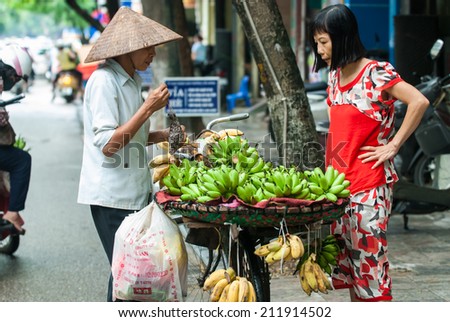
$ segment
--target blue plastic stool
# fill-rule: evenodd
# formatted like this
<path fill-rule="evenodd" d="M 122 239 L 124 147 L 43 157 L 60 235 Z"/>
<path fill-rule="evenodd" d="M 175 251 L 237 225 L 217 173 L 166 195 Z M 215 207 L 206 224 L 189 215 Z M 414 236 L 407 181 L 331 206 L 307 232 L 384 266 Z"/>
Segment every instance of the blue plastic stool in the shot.
<path fill-rule="evenodd" d="M 245 100 L 246 107 L 250 107 L 251 105 L 249 93 L 249 76 L 245 75 L 242 79 L 240 85 L 239 91 L 235 93 L 229 94 L 226 96 L 227 104 L 227 113 L 231 113 L 234 108 L 235 108 L 237 99 L 238 100 Z"/>

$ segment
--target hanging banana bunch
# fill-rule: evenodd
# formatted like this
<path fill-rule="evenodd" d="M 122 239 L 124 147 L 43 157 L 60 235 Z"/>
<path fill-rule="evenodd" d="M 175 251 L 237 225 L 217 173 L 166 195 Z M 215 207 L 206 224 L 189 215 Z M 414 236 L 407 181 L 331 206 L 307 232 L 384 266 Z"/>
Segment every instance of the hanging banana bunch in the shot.
<path fill-rule="evenodd" d="M 230 267 L 226 269 L 219 269 L 210 274 L 204 283 L 203 290 L 206 291 L 211 291 L 210 298 L 210 302 L 256 302 L 256 293 L 253 285 L 247 278 L 243 277 L 237 276 L 233 268 Z"/>

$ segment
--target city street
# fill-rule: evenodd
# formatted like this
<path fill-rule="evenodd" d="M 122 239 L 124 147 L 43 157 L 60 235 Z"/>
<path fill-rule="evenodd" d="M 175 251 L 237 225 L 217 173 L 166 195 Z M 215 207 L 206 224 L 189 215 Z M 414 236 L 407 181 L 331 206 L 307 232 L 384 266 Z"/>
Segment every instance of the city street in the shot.
<path fill-rule="evenodd" d="M 60 98 L 51 103 L 51 85 L 44 80 L 37 80 L 22 103 L 9 106 L 11 122 L 17 134 L 24 137 L 33 159 L 31 185 L 24 215 L 26 232 L 14 257 L 0 255 L 0 302 L 101 302 L 105 301 L 109 267 L 91 218 L 89 208 L 76 202 L 82 154 L 82 134 L 79 119 L 79 102 L 68 104 Z M 395 301 L 408 302 L 450 302 L 450 216 L 449 211 L 427 215 L 411 215 L 409 221 L 410 231 L 403 230 L 403 216 L 396 214 L 391 218 L 389 233 L 391 268 Z M 271 282 L 272 302 L 319 302 L 348 301 L 348 293 L 344 291 L 331 291 L 329 295 L 317 294 L 307 297 L 301 290 L 297 276 L 287 275 L 274 277 Z M 227 122 L 226 128 L 239 127 L 252 142 L 262 141 L 267 133 L 266 127 L 262 125 L 264 115 L 252 114 L 250 119 L 235 124 Z"/>
<path fill-rule="evenodd" d="M 51 85 L 45 80 L 37 80 L 21 103 L 8 106 L 11 122 L 17 134 L 23 136 L 31 149 L 30 153 L 33 159 L 30 188 L 25 210 L 23 214 L 25 221 L 26 234 L 22 237 L 20 246 L 14 257 L 0 256 L 0 301 L 105 301 L 109 268 L 107 260 L 95 230 L 88 206 L 79 205 L 76 201 L 82 153 L 81 131 L 74 104 L 66 104 L 64 100 L 57 97 L 51 104 Z M 4 93 L 4 100 L 10 94 Z"/>

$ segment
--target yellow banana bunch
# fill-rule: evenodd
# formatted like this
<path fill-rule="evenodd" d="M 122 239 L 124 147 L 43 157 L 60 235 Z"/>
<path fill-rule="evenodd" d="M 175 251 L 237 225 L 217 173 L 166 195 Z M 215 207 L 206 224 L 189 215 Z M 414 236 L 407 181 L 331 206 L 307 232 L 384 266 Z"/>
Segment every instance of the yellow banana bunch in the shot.
<path fill-rule="evenodd" d="M 321 168 L 317 167 L 310 171 L 304 171 L 305 176 L 308 182 L 307 181 L 308 188 L 310 192 L 311 199 L 316 200 L 321 200 L 326 199 L 332 202 L 336 202 L 340 198 L 346 198 L 350 196 L 350 190 L 347 189 L 351 183 L 347 180 L 345 180 L 345 174 L 338 171 L 333 166 L 329 165 L 324 173 Z"/>
<path fill-rule="evenodd" d="M 281 235 L 276 239 L 271 241 L 268 243 L 261 246 L 254 251 L 254 254 L 261 257 L 264 257 L 266 263 L 270 264 L 281 261 L 281 260 L 286 261 L 291 260 L 298 259 L 303 256 L 305 251 L 303 243 L 300 237 L 294 235 L 288 234 L 285 239 Z"/>
<path fill-rule="evenodd" d="M 225 295 L 219 299 L 219 301 L 228 302 L 256 302 L 256 295 L 255 290 L 253 285 L 247 278 L 238 276 L 235 280 L 230 283 Z"/>
<path fill-rule="evenodd" d="M 224 277 L 215 284 L 210 295 L 210 301 L 213 302 L 218 302 L 221 297 L 223 292 L 225 288 L 226 287 L 230 285 L 229 281 Z M 227 292 L 228 294 L 228 290 L 227 288 Z"/>
<path fill-rule="evenodd" d="M 168 141 L 165 141 L 157 143 L 158 148 L 162 149 L 164 152 L 168 152 L 170 147 L 170 145 Z"/>
<path fill-rule="evenodd" d="M 206 279 L 203 286 L 203 290 L 205 291 L 213 289 L 218 282 L 223 279 L 227 279 L 228 283 L 230 283 L 236 278 L 236 274 L 233 268 L 230 267 L 226 269 L 219 269 L 211 273 Z"/>
<path fill-rule="evenodd" d="M 299 271 L 299 277 L 301 286 L 303 290 L 306 294 L 310 296 L 313 292 L 317 292 L 328 293 L 328 290 L 333 290 L 331 283 L 328 278 L 323 271 L 319 264 L 315 262 L 316 256 L 313 252 L 307 260 L 302 263 Z"/>
<path fill-rule="evenodd" d="M 289 234 L 287 237 L 288 241 L 290 245 L 291 255 L 293 259 L 298 259 L 302 257 L 305 252 L 304 244 L 299 236 Z"/>
<path fill-rule="evenodd" d="M 230 267 L 229 268 L 216 270 L 205 280 L 203 291 L 211 290 L 210 301 L 215 302 L 256 302 L 256 295 L 255 290 L 251 282 L 244 277 L 236 276 L 234 269 Z"/>
<path fill-rule="evenodd" d="M 169 173 L 170 165 L 169 163 L 164 163 L 153 168 L 152 180 L 154 184 L 155 183 L 159 182 Z"/>
<path fill-rule="evenodd" d="M 244 134 L 243 132 L 237 129 L 223 129 L 216 133 L 219 135 L 219 139 L 221 140 L 226 139 L 227 136 L 234 137 L 239 136 L 243 136 Z"/>
<path fill-rule="evenodd" d="M 171 155 L 168 153 L 164 153 L 156 156 L 149 162 L 149 166 L 150 168 L 154 168 L 162 164 L 167 164 L 171 161 L 170 160 Z"/>
<path fill-rule="evenodd" d="M 160 187 L 164 186 L 164 184 L 161 180 L 169 173 L 169 168 L 170 164 L 174 162 L 174 160 L 170 154 L 166 151 L 164 153 L 156 156 L 149 162 L 148 166 L 153 169 L 152 179 L 153 183 L 161 182 L 160 183 Z"/>
<path fill-rule="evenodd" d="M 214 140 L 209 143 L 211 143 L 215 141 L 220 139 L 220 135 L 216 132 L 212 130 L 208 129 L 204 129 L 198 134 L 197 139 L 197 140 L 200 139 L 212 138 Z"/>

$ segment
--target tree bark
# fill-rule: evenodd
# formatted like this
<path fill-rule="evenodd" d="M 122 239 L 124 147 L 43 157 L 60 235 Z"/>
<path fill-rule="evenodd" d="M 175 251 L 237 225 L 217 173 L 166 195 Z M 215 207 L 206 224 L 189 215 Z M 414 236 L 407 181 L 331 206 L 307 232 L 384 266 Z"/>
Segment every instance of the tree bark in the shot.
<path fill-rule="evenodd" d="M 179 41 L 179 45 L 180 67 L 182 76 L 191 76 L 194 74 L 193 63 L 191 57 L 191 47 L 189 41 L 188 26 L 185 11 L 184 5 L 182 0 L 176 0 L 172 2 L 174 22 L 175 27 L 174 31 L 184 37 Z"/>
<path fill-rule="evenodd" d="M 181 0 L 168 1 L 164 0 L 142 0 L 143 14 L 148 17 L 164 25 L 178 33 L 184 37 L 182 40 L 170 43 L 157 47 L 157 56 L 155 60 L 152 64 L 152 68 L 154 77 L 154 84 L 160 84 L 164 77 L 177 76 L 181 75 L 186 76 L 193 76 L 193 70 L 192 63 L 190 60 L 190 46 L 187 31 L 187 23 L 184 11 L 184 6 Z M 179 121 L 185 126 L 188 133 L 198 134 L 204 127 L 203 122 L 201 117 L 186 117 Z M 159 124 L 164 123 L 164 120 L 160 115 L 159 120 Z"/>
<path fill-rule="evenodd" d="M 113 19 L 111 18 L 115 15 L 119 8 L 119 1 L 117 0 L 107 0 L 106 5 L 110 18 Z"/>
<path fill-rule="evenodd" d="M 303 169 L 318 166 L 323 166 L 324 152 L 315 129 L 314 121 L 304 87 L 303 81 L 296 63 L 295 55 L 291 47 L 289 37 L 283 23 L 282 18 L 275 0 L 263 0 L 255 1 L 233 0 L 233 4 L 239 16 L 259 70 L 260 78 L 267 97 L 270 115 L 272 121 L 281 163 L 287 166 L 296 165 Z"/>
<path fill-rule="evenodd" d="M 179 43 L 180 70 L 182 76 L 193 76 L 194 74 L 193 63 L 191 57 L 191 46 L 189 42 L 188 27 L 187 21 L 185 13 L 185 9 L 182 0 L 173 0 L 172 3 L 172 7 L 176 32 L 183 36 L 183 38 Z M 203 130 L 205 126 L 203 122 L 202 117 L 188 117 L 184 118 L 186 129 L 189 133 L 194 133 L 194 136 L 199 133 Z"/>
<path fill-rule="evenodd" d="M 70 7 L 81 17 L 92 26 L 101 32 L 105 29 L 104 28 L 100 22 L 92 17 L 89 12 L 81 8 L 78 4 L 76 0 L 65 0 L 67 5 Z"/>

